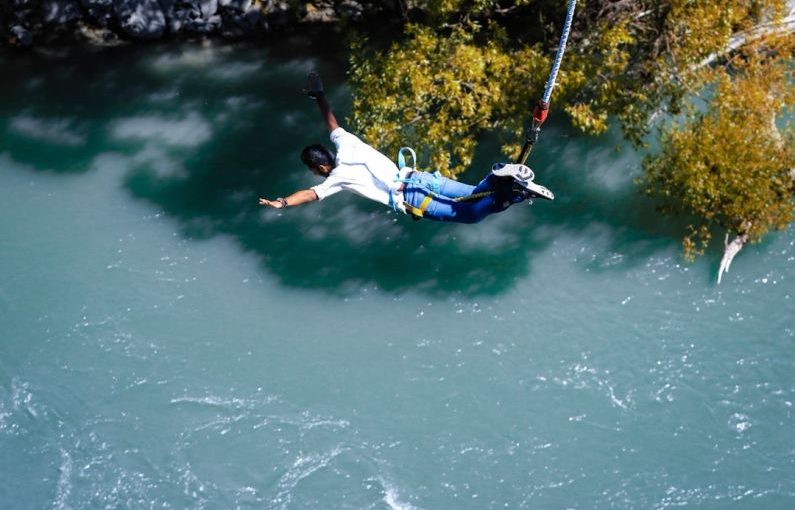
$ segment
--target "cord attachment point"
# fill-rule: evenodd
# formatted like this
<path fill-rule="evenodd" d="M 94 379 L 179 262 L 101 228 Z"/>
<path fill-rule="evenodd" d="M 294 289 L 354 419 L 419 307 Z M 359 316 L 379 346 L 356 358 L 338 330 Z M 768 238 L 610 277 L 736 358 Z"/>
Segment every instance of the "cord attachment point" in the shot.
<path fill-rule="evenodd" d="M 533 121 L 534 127 L 539 127 L 544 123 L 547 118 L 549 111 L 550 106 L 549 102 L 544 102 L 543 100 L 539 100 L 534 108 L 533 115 Z"/>

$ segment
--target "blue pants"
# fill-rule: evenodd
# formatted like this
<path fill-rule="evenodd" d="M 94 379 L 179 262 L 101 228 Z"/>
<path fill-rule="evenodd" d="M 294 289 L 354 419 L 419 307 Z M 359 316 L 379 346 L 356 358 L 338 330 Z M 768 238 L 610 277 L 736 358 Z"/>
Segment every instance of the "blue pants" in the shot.
<path fill-rule="evenodd" d="M 476 187 L 440 176 L 436 177 L 432 173 L 413 171 L 406 182 L 403 194 L 405 203 L 418 209 L 426 196 L 431 196 L 432 200 L 425 210 L 423 217 L 431 220 L 461 223 L 477 223 L 490 214 L 503 211 L 513 204 L 520 202 L 526 198 L 519 192 L 513 192 L 512 179 L 498 178 L 489 173 Z M 485 196 L 477 199 L 462 201 L 452 200 L 458 197 L 467 196 L 481 192 L 493 192 Z"/>

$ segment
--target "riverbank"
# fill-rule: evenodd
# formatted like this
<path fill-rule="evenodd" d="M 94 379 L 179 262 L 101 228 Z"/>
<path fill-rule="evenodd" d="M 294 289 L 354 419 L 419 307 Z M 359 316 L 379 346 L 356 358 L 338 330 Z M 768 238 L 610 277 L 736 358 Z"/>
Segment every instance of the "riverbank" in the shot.
<path fill-rule="evenodd" d="M 117 45 L 129 41 L 149 41 L 173 38 L 212 37 L 243 39 L 263 37 L 292 30 L 307 25 L 324 25 L 337 26 L 340 30 L 350 24 L 366 25 L 374 21 L 400 21 L 406 14 L 401 0 L 376 1 L 372 0 L 317 0 L 309 2 L 261 0 L 9 0 L 0 4 L 0 46 L 29 47 L 63 41 L 74 41 L 97 45 Z"/>

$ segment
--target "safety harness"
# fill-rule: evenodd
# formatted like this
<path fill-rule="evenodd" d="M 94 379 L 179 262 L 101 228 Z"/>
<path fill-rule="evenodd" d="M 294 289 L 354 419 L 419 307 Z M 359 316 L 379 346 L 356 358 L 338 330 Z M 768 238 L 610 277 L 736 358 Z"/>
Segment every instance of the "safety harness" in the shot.
<path fill-rule="evenodd" d="M 400 178 L 400 174 L 403 169 L 407 168 L 411 171 L 417 171 L 417 160 L 415 151 L 409 147 L 401 147 L 398 152 L 398 172 L 394 182 L 404 184 L 404 194 L 406 188 L 410 185 L 419 184 L 420 180 L 416 177 L 406 178 Z M 403 205 L 407 214 L 411 215 L 414 220 L 418 220 L 423 218 L 425 212 L 435 197 L 440 194 L 440 173 L 437 171 L 431 174 L 433 177 L 432 188 L 417 208 L 404 201 Z M 412 160 L 412 166 L 408 166 L 404 151 L 410 153 Z M 394 210 L 398 210 L 391 193 L 390 194 L 390 205 Z"/>
<path fill-rule="evenodd" d="M 422 219 L 427 208 L 433 200 L 433 195 L 429 194 L 424 198 L 419 207 L 414 207 L 406 203 L 403 203 L 407 213 L 411 215 L 414 220 L 418 220 Z"/>

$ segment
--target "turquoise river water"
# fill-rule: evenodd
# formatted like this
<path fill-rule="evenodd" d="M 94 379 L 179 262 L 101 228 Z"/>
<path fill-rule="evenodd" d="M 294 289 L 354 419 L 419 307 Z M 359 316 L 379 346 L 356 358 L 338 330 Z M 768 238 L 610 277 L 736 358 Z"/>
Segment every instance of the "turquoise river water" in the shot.
<path fill-rule="evenodd" d="M 299 51 L 289 56 L 255 45 L 189 45 L 0 54 L 0 474 L 0 509 L 640 509 L 685 508 L 795 509 L 795 263 L 795 234 L 791 228 L 743 251 L 720 286 L 715 283 L 719 246 L 693 265 L 681 262 L 678 220 L 660 217 L 633 184 L 641 158 L 614 132 L 596 139 L 579 136 L 552 120 L 530 160 L 541 182 L 556 192 L 557 201 L 516 206 L 475 226 L 414 222 L 356 196 L 344 194 L 284 213 L 257 207 L 258 195 L 276 197 L 318 181 L 297 160 L 302 145 L 326 139 L 315 106 L 299 93 L 306 71 L 319 67 L 341 119 L 351 108 L 342 64 Z M 496 141 L 485 140 L 465 181 L 474 182 L 497 157 Z"/>

